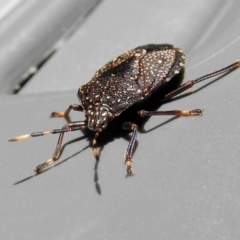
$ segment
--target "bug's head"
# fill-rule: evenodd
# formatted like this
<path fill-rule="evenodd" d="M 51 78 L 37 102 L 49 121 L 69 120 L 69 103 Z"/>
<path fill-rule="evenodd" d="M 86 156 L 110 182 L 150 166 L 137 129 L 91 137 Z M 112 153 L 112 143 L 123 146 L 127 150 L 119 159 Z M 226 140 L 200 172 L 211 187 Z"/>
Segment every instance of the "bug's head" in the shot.
<path fill-rule="evenodd" d="M 93 131 L 97 131 L 99 129 L 104 129 L 107 127 L 108 123 L 114 119 L 114 115 L 108 110 L 110 109 L 104 106 L 92 105 L 91 104 L 90 108 L 85 111 L 85 113 L 88 123 L 88 128 Z"/>

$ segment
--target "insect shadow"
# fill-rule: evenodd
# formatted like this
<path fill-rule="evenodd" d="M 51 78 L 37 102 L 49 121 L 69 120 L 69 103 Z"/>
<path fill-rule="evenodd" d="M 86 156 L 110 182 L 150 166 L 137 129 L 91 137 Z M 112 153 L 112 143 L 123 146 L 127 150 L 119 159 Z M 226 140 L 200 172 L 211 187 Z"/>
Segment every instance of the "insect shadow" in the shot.
<path fill-rule="evenodd" d="M 16 182 L 12 185 L 17 185 L 31 179 L 31 178 L 36 177 L 39 175 L 44 173 L 62 164 L 72 158 L 81 153 L 88 148 L 89 148 L 88 144 L 87 146 L 68 157 L 64 159 L 59 161 L 55 164 L 43 170 L 41 173 L 32 175 Z M 63 152 L 66 146 L 75 142 L 77 142 L 81 140 L 85 139 L 88 137 L 85 135 L 80 137 L 79 137 L 69 141 L 64 144 L 63 145 L 61 150 L 61 154 Z"/>
<path fill-rule="evenodd" d="M 109 123 L 108 127 L 104 130 L 98 138 L 99 156 L 95 163 L 93 180 L 94 180 L 96 192 L 100 195 L 101 193 L 101 188 L 99 182 L 98 167 L 100 159 L 101 153 L 106 145 L 118 138 L 124 138 L 128 143 L 130 139 L 130 132 L 126 131 L 121 128 L 122 123 L 127 122 L 132 122 L 137 124 L 139 128 L 139 132 L 143 134 L 150 132 L 178 118 L 178 116 L 171 117 L 171 118 L 152 128 L 147 130 L 144 129 L 144 126 L 150 117 L 140 118 L 137 114 L 138 110 L 143 110 L 154 111 L 161 107 L 161 105 L 189 96 L 205 88 L 214 83 L 223 77 L 231 72 L 231 71 L 216 78 L 194 91 L 192 91 L 169 100 L 163 100 L 164 96 L 168 93 L 174 90 L 180 86 L 183 80 L 184 76 L 185 69 L 183 68 L 179 74 L 175 76 L 168 84 L 152 93 L 151 97 L 141 103 L 134 105 L 128 109 L 119 116 Z M 91 144 L 91 140 L 95 133 L 87 129 L 84 131 L 84 135 L 80 137 L 67 142 L 62 146 L 61 153 L 63 152 L 66 146 L 75 142 L 85 139 L 90 143 L 87 146 L 68 157 L 62 160 L 58 160 L 54 165 L 44 169 L 41 173 L 32 175 L 17 182 L 13 185 L 17 185 L 31 179 L 36 176 L 50 170 L 55 167 L 65 162 L 86 150 Z M 71 117 L 65 118 L 67 122 L 71 122 Z M 135 151 L 138 145 L 137 141 L 134 150 Z M 119 156 L 120 161 L 122 156 Z"/>
<path fill-rule="evenodd" d="M 152 93 L 151 97 L 141 103 L 134 105 L 128 109 L 119 116 L 109 123 L 108 126 L 101 134 L 98 138 L 99 156 L 101 155 L 101 152 L 107 144 L 119 138 L 125 138 L 129 143 L 130 137 L 130 132 L 126 131 L 121 128 L 122 123 L 127 122 L 132 122 L 138 125 L 140 133 L 147 133 L 152 131 L 174 120 L 179 117 L 175 116 L 150 129 L 146 130 L 145 131 L 144 126 L 150 117 L 141 118 L 136 114 L 140 110 L 156 111 L 162 105 L 191 95 L 202 90 L 220 79 L 231 72 L 230 71 L 216 78 L 200 87 L 194 91 L 189 92 L 181 95 L 169 100 L 163 100 L 164 96 L 168 93 L 174 90 L 180 86 L 183 80 L 184 76 L 185 69 L 182 68 L 181 72 L 172 79 L 168 84 Z M 87 130 L 84 132 L 84 136 L 69 141 L 62 146 L 61 152 L 63 152 L 66 146 L 75 142 L 85 139 L 89 142 L 89 144 L 81 150 L 66 158 L 62 160 L 58 160 L 54 165 L 47 168 L 43 170 L 40 174 L 50 170 L 55 167 L 65 162 L 88 148 L 89 148 L 90 143 L 90 139 L 92 139 L 94 132 Z M 101 188 L 99 184 L 98 167 L 100 158 L 95 162 L 94 171 L 94 180 L 96 191 L 101 195 Z M 38 176 L 34 174 L 13 184 L 16 185 L 22 183 L 36 176 Z M 65 118 L 67 122 L 71 122 L 71 117 L 67 116 L 69 117 Z M 136 143 L 134 151 L 136 150 L 138 144 Z M 119 156 L 120 161 L 122 156 Z"/>
<path fill-rule="evenodd" d="M 94 170 L 94 176 L 93 178 L 95 185 L 96 190 L 98 194 L 101 194 L 101 188 L 99 182 L 98 167 L 101 155 L 101 151 L 103 151 L 104 147 L 108 144 L 116 139 L 123 138 L 128 142 L 130 139 L 130 132 L 122 129 L 121 124 L 128 121 L 136 123 L 139 127 L 139 133 L 146 133 L 151 131 L 179 117 L 174 117 L 147 131 L 144 130 L 144 124 L 148 121 L 150 117 L 140 118 L 137 114 L 138 111 L 143 109 L 153 111 L 159 108 L 162 104 L 161 99 L 169 92 L 175 89 L 182 83 L 184 74 L 184 67 L 181 72 L 177 75 L 163 88 L 156 91 L 152 94 L 150 98 L 139 104 L 134 105 L 121 114 L 121 115 L 108 124 L 108 126 L 101 134 L 98 138 L 99 156 L 95 163 Z M 87 146 L 68 157 L 62 160 L 60 159 L 53 165 L 45 169 L 38 174 L 34 174 L 21 180 L 14 183 L 14 185 L 17 185 L 33 178 L 40 174 L 42 174 L 60 165 L 79 154 L 88 148 L 91 144 L 91 140 L 94 134 L 95 133 L 87 129 L 84 131 L 84 135 L 80 137 L 74 139 L 67 142 L 62 146 L 61 153 L 62 153 L 67 145 L 77 142 L 81 140 L 85 139 L 89 142 Z M 65 118 L 66 122 L 70 122 L 72 121 L 70 116 Z M 134 150 L 135 151 L 138 145 L 137 141 Z M 119 156 L 120 161 L 122 156 Z"/>

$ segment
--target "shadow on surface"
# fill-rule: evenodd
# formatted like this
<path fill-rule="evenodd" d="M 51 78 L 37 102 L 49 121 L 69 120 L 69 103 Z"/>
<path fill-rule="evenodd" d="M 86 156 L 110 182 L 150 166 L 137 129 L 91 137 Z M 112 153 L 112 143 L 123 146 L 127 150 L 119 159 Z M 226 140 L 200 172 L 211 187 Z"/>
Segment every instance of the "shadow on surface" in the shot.
<path fill-rule="evenodd" d="M 24 182 L 31 179 L 31 178 L 36 177 L 41 174 L 42 174 L 63 163 L 69 160 L 82 152 L 88 148 L 90 147 L 88 146 L 85 147 L 81 150 L 70 156 L 58 162 L 57 162 L 53 165 L 51 165 L 47 168 L 41 171 L 40 173 L 36 174 L 33 175 L 23 179 L 13 184 L 14 185 L 16 185 Z M 61 152 L 62 154 L 62 152 L 66 146 L 73 143 L 81 140 L 87 138 L 87 136 L 83 136 L 78 138 L 77 138 L 70 141 L 64 144 L 62 148 Z"/>
<path fill-rule="evenodd" d="M 181 83 L 183 79 L 184 71 L 181 71 L 179 75 L 175 76 L 167 85 L 153 93 L 150 98 L 139 104 L 133 106 L 128 109 L 119 116 L 114 119 L 108 126 L 100 135 L 97 140 L 97 142 L 99 149 L 99 157 L 96 161 L 94 169 L 94 181 L 96 190 L 99 195 L 101 195 L 101 188 L 99 184 L 98 169 L 98 165 L 100 160 L 100 156 L 101 152 L 104 148 L 104 146 L 118 138 L 124 138 L 128 143 L 131 137 L 130 131 L 123 130 L 121 127 L 122 123 L 127 122 L 131 122 L 137 124 L 139 128 L 139 133 L 147 133 L 152 131 L 178 118 L 178 116 L 175 116 L 148 130 L 144 130 L 144 124 L 148 121 L 150 117 L 140 118 L 138 117 L 137 112 L 140 110 L 156 111 L 160 106 L 169 102 L 177 100 L 191 95 L 198 92 L 216 82 L 222 78 L 230 73 L 230 72 L 222 75 L 195 90 L 166 101 L 160 101 L 164 96 L 178 87 Z M 61 161 L 57 162 L 53 165 L 42 171 L 41 173 L 32 175 L 17 182 L 13 185 L 17 185 L 24 182 L 57 166 L 67 161 L 73 157 L 79 154 L 83 151 L 87 149 L 89 145 L 69 157 Z M 88 129 L 84 134 L 84 136 L 74 139 L 64 144 L 61 150 L 61 154 L 67 145 L 88 138 L 89 143 L 93 140 L 94 133 Z M 135 152 L 137 148 L 138 143 L 136 140 L 136 144 L 133 152 Z M 70 118 L 65 120 L 68 122 L 71 120 Z"/>
<path fill-rule="evenodd" d="M 101 189 L 100 185 L 98 181 L 99 180 L 98 173 L 98 168 L 99 160 L 96 160 L 95 166 L 94 169 L 94 177 L 95 187 L 98 194 L 101 195 Z"/>
<path fill-rule="evenodd" d="M 179 86 L 182 80 L 184 71 L 183 70 L 180 74 L 175 77 L 164 87 L 157 91 L 152 94 L 152 96 L 145 101 L 139 104 L 133 106 L 128 109 L 119 116 L 114 119 L 114 121 L 110 122 L 108 126 L 100 135 L 97 140 L 97 142 L 99 149 L 99 157 L 96 161 L 94 169 L 94 181 L 96 190 L 98 194 L 101 194 L 101 188 L 99 184 L 98 169 L 98 165 L 100 160 L 100 156 L 101 152 L 104 148 L 104 146 L 118 138 L 123 138 L 129 142 L 131 138 L 130 132 L 122 129 L 121 127 L 122 123 L 127 122 L 133 122 L 139 126 L 139 132 L 145 133 L 153 130 L 175 119 L 171 119 L 147 131 L 143 130 L 143 127 L 150 117 L 142 118 L 138 118 L 137 111 L 144 109 L 151 111 L 158 109 L 160 107 L 159 98 L 161 99 L 165 94 Z M 19 181 L 13 184 L 17 185 L 33 178 L 40 174 L 42 174 L 63 163 L 67 161 L 73 157 L 77 155 L 89 147 L 89 145 L 72 155 L 60 161 L 58 160 L 54 164 L 43 170 L 39 174 L 35 174 Z M 62 147 L 60 157 L 66 146 L 73 143 L 87 138 L 90 143 L 95 133 L 87 129 L 84 133 L 84 136 L 74 139 L 64 144 Z M 70 117 L 64 119 L 68 122 L 72 121 Z M 137 148 L 138 144 L 136 140 L 136 144 L 134 148 L 134 153 Z"/>

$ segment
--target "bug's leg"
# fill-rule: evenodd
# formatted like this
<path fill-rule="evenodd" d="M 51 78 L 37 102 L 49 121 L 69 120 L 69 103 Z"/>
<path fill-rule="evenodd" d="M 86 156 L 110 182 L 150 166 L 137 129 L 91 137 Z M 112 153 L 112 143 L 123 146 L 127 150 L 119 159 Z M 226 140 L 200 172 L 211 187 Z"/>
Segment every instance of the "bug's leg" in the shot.
<path fill-rule="evenodd" d="M 161 111 L 148 111 L 142 110 L 138 111 L 138 115 L 141 117 L 151 116 L 158 115 L 165 115 L 182 116 L 200 116 L 202 115 L 204 110 L 202 109 L 195 109 L 191 110 L 177 110 Z"/>
<path fill-rule="evenodd" d="M 55 162 L 55 161 L 59 159 L 61 152 L 62 142 L 64 134 L 64 132 L 74 131 L 81 130 L 87 127 L 86 124 L 86 122 L 80 121 L 76 122 L 69 123 L 62 127 L 63 128 L 58 130 L 60 130 L 60 134 L 58 140 L 57 145 L 56 147 L 53 155 L 52 158 L 49 159 L 36 167 L 35 170 L 36 173 L 40 173 L 42 170 L 44 168 L 50 165 Z"/>
<path fill-rule="evenodd" d="M 97 138 L 102 131 L 102 130 L 100 127 L 95 134 L 92 142 L 92 148 L 93 154 L 97 161 L 98 159 L 99 161 L 99 151 L 97 149 Z"/>
<path fill-rule="evenodd" d="M 22 140 L 26 139 L 30 137 L 35 137 L 42 136 L 50 134 L 56 134 L 60 133 L 56 148 L 52 157 L 52 158 L 46 161 L 35 168 L 35 172 L 38 173 L 40 173 L 42 169 L 48 166 L 54 162 L 58 159 L 61 153 L 61 149 L 63 137 L 65 132 L 81 130 L 87 128 L 86 122 L 84 121 L 80 121 L 76 122 L 73 122 L 69 123 L 62 127 L 62 129 L 56 129 L 48 131 L 39 132 L 35 132 L 30 134 L 27 134 L 19 136 L 10 139 L 8 140 L 13 142 Z"/>
<path fill-rule="evenodd" d="M 50 115 L 50 117 L 68 117 L 71 110 L 79 111 L 83 111 L 83 109 L 81 105 L 73 104 L 69 106 L 66 111 L 62 112 L 52 112 Z"/>
<path fill-rule="evenodd" d="M 98 160 L 99 158 L 99 151 L 97 149 L 97 140 L 96 139 L 99 134 L 97 133 L 96 133 L 92 142 L 92 149 L 94 157 Z"/>
<path fill-rule="evenodd" d="M 125 157 L 126 172 L 126 177 L 135 175 L 134 174 L 133 170 L 132 159 L 133 151 L 137 137 L 138 127 L 136 124 L 129 122 L 125 122 L 124 124 L 123 122 L 122 128 L 125 130 L 131 131 L 133 132 L 129 143 L 125 153 Z"/>
<path fill-rule="evenodd" d="M 228 66 L 224 68 L 220 69 L 216 71 L 203 76 L 187 82 L 178 87 L 177 89 L 171 92 L 166 95 L 165 96 L 163 100 L 171 99 L 172 98 L 178 95 L 183 92 L 192 87 L 196 84 L 200 82 L 213 77 L 221 74 L 230 72 L 234 70 L 235 70 L 240 67 L 240 60 L 236 60 L 235 62 Z"/>

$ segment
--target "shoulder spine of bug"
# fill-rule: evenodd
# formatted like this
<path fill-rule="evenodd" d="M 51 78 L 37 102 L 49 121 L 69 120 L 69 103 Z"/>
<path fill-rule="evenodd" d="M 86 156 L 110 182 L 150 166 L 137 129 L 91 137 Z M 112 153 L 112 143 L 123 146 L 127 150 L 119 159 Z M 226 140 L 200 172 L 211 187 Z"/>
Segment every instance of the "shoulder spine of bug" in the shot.
<path fill-rule="evenodd" d="M 55 112 L 51 113 L 50 117 L 68 117 L 71 110 L 82 111 L 85 115 L 86 119 L 82 121 L 71 122 L 59 129 L 22 135 L 8 140 L 12 142 L 23 140 L 31 137 L 35 137 L 50 134 L 60 134 L 54 154 L 51 158 L 36 167 L 35 172 L 38 174 L 46 167 L 55 162 L 60 156 L 63 137 L 65 132 L 82 130 L 87 128 L 95 132 L 92 144 L 93 153 L 96 159 L 100 158 L 97 148 L 97 138 L 110 122 L 131 106 L 142 101 L 151 96 L 152 92 L 165 86 L 176 75 L 181 71 L 184 65 L 185 56 L 182 50 L 169 44 L 149 44 L 132 49 L 109 62 L 96 72 L 91 81 L 79 88 L 77 94 L 80 104 L 71 104 L 65 112 Z M 236 60 L 235 62 L 221 69 L 203 76 L 187 82 L 181 85 L 175 90 L 167 94 L 162 100 L 170 99 L 176 96 L 190 88 L 196 84 L 210 78 L 221 74 L 230 72 L 240 67 L 240 61 Z M 138 130 L 138 126 L 134 123 L 126 122 L 121 125 L 124 130 L 132 131 L 132 135 L 125 153 L 126 176 L 130 176 L 134 175 L 132 164 L 132 157 Z M 158 115 L 193 116 L 202 116 L 203 109 L 194 109 L 192 110 L 149 111 L 142 110 L 137 113 L 140 117 Z"/>

